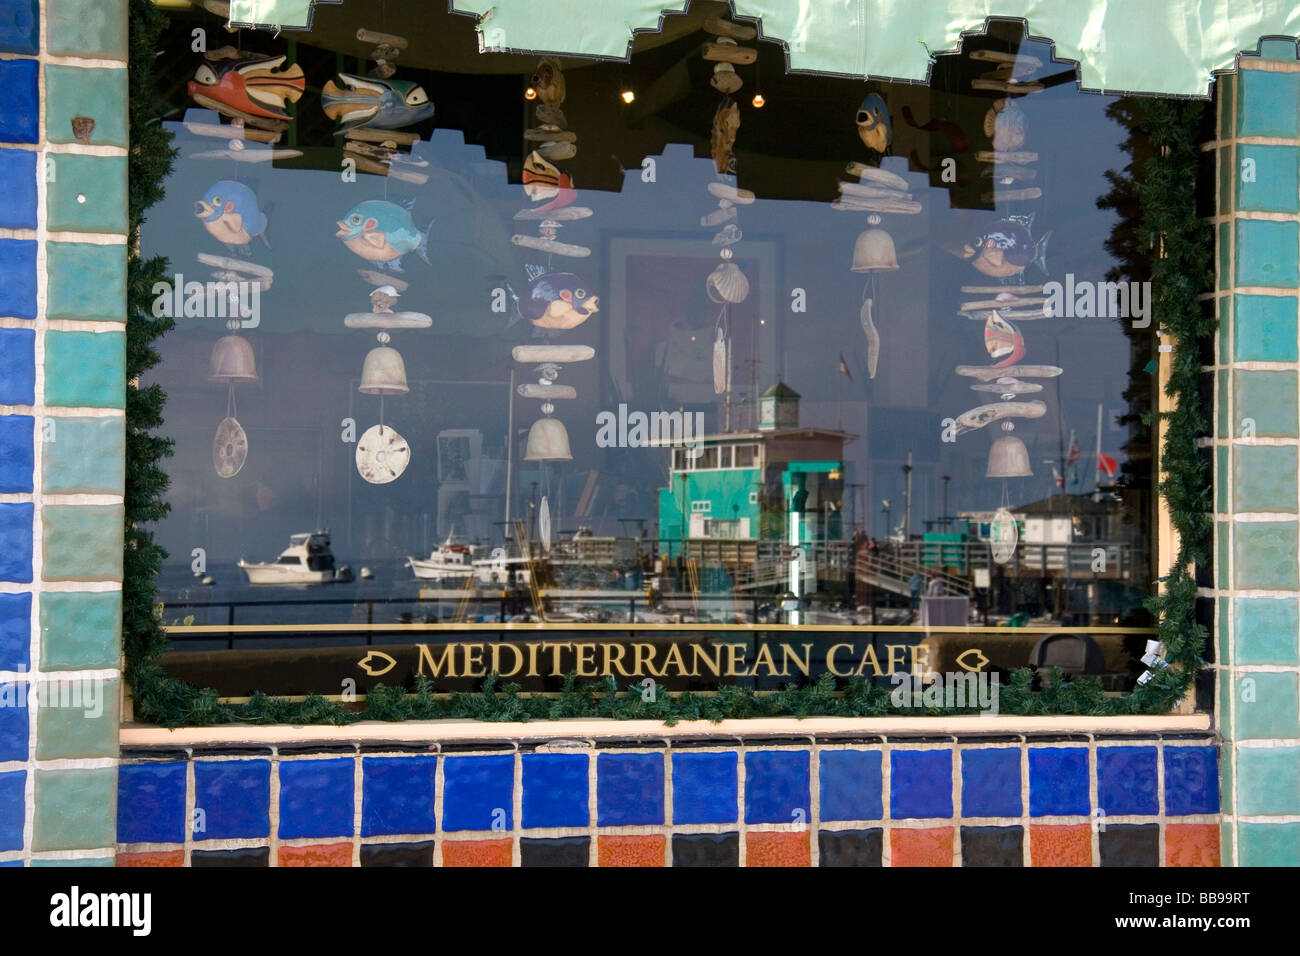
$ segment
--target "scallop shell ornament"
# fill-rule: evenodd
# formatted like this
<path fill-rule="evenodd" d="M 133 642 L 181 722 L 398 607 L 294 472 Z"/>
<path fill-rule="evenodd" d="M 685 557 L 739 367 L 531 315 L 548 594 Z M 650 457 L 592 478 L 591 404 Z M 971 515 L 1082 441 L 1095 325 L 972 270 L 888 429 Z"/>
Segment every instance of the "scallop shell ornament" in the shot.
<path fill-rule="evenodd" d="M 213 464 L 218 475 L 223 478 L 231 478 L 238 474 L 246 462 L 248 443 L 246 433 L 238 421 L 232 417 L 226 417 L 219 425 L 214 436 L 213 447 Z"/>
<path fill-rule="evenodd" d="M 737 304 L 745 301 L 749 293 L 749 282 L 739 267 L 733 262 L 723 262 L 716 267 L 706 280 L 706 286 L 709 297 L 714 303 L 724 303 Z"/>

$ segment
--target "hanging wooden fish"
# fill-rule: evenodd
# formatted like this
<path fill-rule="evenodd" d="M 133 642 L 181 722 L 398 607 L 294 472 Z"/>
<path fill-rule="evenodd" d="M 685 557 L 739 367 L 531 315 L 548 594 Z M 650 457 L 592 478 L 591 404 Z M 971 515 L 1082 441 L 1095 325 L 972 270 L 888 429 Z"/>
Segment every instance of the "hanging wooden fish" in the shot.
<path fill-rule="evenodd" d="M 434 107 L 423 87 L 413 81 L 392 79 L 367 78 L 339 72 L 338 77 L 345 86 L 341 87 L 331 80 L 323 87 L 321 101 L 326 116 L 336 121 L 335 135 L 360 127 L 389 130 L 396 130 L 427 120 L 434 115 Z"/>
<path fill-rule="evenodd" d="M 855 116 L 860 139 L 870 149 L 883 154 L 889 147 L 892 137 L 892 120 L 884 100 L 878 93 L 870 93 L 862 101 Z"/>
<path fill-rule="evenodd" d="M 865 298 L 860 311 L 860 322 L 867 341 L 867 367 L 869 378 L 874 379 L 877 368 L 880 346 L 880 337 L 872 317 L 873 299 Z"/>
<path fill-rule="evenodd" d="M 999 360 L 995 362 L 993 367 L 1003 367 L 1016 364 L 1027 352 L 1022 334 L 1015 326 L 1001 318 L 995 310 L 986 321 L 984 332 L 984 342 L 986 350 L 991 358 Z"/>
<path fill-rule="evenodd" d="M 267 217 L 259 207 L 256 195 L 248 186 L 233 180 L 223 180 L 214 183 L 194 206 L 195 215 L 212 236 L 238 254 L 247 255 L 252 239 L 259 237 L 270 247 L 266 237 Z"/>
<path fill-rule="evenodd" d="M 554 57 L 544 57 L 539 63 L 532 77 L 532 88 L 536 91 L 538 99 L 544 104 L 557 107 L 563 104 L 566 94 L 565 78 L 559 60 Z"/>
<path fill-rule="evenodd" d="M 228 46 L 207 55 L 188 85 L 188 92 L 195 102 L 231 118 L 240 118 L 255 124 L 287 124 L 290 118 L 285 108 L 285 99 L 297 103 L 305 89 L 305 77 L 298 63 L 283 69 L 286 55 L 272 56 L 244 55 Z"/>
<path fill-rule="evenodd" d="M 519 318 L 525 319 L 538 328 L 552 330 L 568 330 L 581 325 L 599 310 L 599 298 L 581 277 L 569 272 L 541 272 L 531 278 L 524 297 L 515 297 L 516 312 Z M 538 267 L 529 267 L 530 274 Z"/>
<path fill-rule="evenodd" d="M 361 257 L 393 272 L 402 272 L 401 258 L 414 250 L 427 264 L 428 260 L 428 239 L 433 221 L 422 232 L 416 228 L 412 219 L 410 202 L 403 205 L 381 200 L 367 200 L 356 205 L 338 225 L 337 235 L 349 249 Z"/>
<path fill-rule="evenodd" d="M 717 173 L 724 174 L 734 173 L 736 164 L 734 153 L 734 146 L 741 122 L 739 107 L 737 103 L 729 98 L 724 98 L 715 112 L 712 128 L 711 141 L 711 152 Z"/>
<path fill-rule="evenodd" d="M 1040 418 L 1046 413 L 1046 404 L 1038 401 L 1024 401 L 1020 402 L 1002 402 L 982 405 L 966 411 L 956 417 L 954 435 L 961 435 L 981 428 L 993 422 L 1011 418 L 1022 418 L 1033 419 Z"/>
<path fill-rule="evenodd" d="M 572 178 L 542 156 L 537 151 L 533 151 L 524 159 L 522 178 L 525 194 L 535 203 L 551 200 L 536 208 L 542 210 L 558 209 L 568 205 L 576 199 L 577 195 Z"/>
<path fill-rule="evenodd" d="M 999 278 L 1008 278 L 1020 275 L 1031 263 L 1046 273 L 1045 252 L 1050 233 L 1035 241 L 1031 231 L 1033 216 L 1012 216 L 994 223 L 977 238 L 974 245 L 965 245 L 961 254 L 975 269 L 987 275 Z"/>

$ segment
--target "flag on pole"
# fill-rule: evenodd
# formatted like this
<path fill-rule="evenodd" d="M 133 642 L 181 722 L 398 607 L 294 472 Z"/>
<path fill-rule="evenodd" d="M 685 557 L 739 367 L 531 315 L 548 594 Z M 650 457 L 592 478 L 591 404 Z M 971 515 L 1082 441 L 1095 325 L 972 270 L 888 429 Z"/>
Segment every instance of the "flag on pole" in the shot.
<path fill-rule="evenodd" d="M 1108 477 L 1115 477 L 1119 466 L 1117 461 L 1104 453 L 1099 453 L 1098 458 L 1098 470 L 1106 473 Z"/>
<path fill-rule="evenodd" d="M 842 352 L 839 355 L 839 366 L 838 370 L 840 374 L 847 376 L 852 383 L 853 379 Z"/>
<path fill-rule="evenodd" d="M 1052 468 L 1055 484 L 1058 489 L 1064 489 L 1064 479 L 1054 464 Z"/>
<path fill-rule="evenodd" d="M 1080 478 L 1078 465 L 1081 455 L 1075 432 L 1072 428 L 1070 435 L 1070 445 L 1066 461 L 1068 482 L 1071 487 L 1078 486 L 1080 482 Z"/>

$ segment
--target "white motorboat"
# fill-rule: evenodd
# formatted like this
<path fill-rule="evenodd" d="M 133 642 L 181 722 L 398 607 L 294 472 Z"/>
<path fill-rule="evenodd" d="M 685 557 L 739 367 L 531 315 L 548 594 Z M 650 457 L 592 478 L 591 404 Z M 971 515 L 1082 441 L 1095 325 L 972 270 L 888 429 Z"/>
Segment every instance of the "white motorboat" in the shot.
<path fill-rule="evenodd" d="M 350 568 L 345 565 L 336 569 L 331 549 L 328 531 L 315 532 L 291 535 L 290 544 L 274 563 L 239 560 L 237 565 L 245 572 L 251 585 L 314 585 L 350 581 L 352 576 Z"/>
<path fill-rule="evenodd" d="M 505 548 L 495 548 L 489 558 L 473 561 L 474 570 L 479 583 L 485 585 L 509 585 L 512 581 L 517 584 L 525 584 L 529 582 L 532 559 L 525 557 L 508 557 Z"/>
<path fill-rule="evenodd" d="M 411 556 L 406 562 L 417 579 L 438 581 L 449 580 L 462 582 L 475 574 L 472 548 L 467 545 L 455 543 L 450 533 L 445 542 L 433 551 L 428 559 L 422 559 Z"/>

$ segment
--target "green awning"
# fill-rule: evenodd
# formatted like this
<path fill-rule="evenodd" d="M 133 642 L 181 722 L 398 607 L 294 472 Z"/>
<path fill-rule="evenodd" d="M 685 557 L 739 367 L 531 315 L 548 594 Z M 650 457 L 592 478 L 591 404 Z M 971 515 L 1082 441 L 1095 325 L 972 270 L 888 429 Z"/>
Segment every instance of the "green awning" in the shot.
<path fill-rule="evenodd" d="M 1172 0 L 1112 3 L 1103 0 L 733 0 L 737 17 L 761 20 L 761 36 L 787 43 L 792 70 L 925 82 L 933 54 L 958 49 L 962 32 L 980 32 L 987 16 L 1025 19 L 1031 35 L 1054 40 L 1057 58 L 1079 61 L 1084 89 L 1205 96 L 1214 73 L 1234 69 L 1238 53 L 1256 51 L 1260 38 L 1300 36 L 1300 5 L 1293 0 Z M 485 48 L 626 58 L 633 30 L 656 30 L 664 13 L 681 13 L 687 5 L 647 0 L 452 0 L 452 10 L 479 16 Z M 309 23 L 313 0 L 231 0 L 231 22 L 302 28 Z"/>

